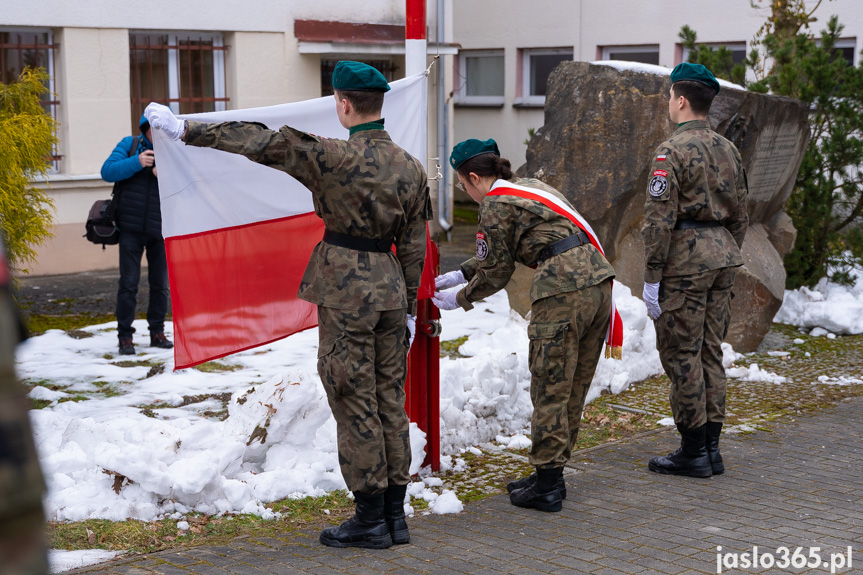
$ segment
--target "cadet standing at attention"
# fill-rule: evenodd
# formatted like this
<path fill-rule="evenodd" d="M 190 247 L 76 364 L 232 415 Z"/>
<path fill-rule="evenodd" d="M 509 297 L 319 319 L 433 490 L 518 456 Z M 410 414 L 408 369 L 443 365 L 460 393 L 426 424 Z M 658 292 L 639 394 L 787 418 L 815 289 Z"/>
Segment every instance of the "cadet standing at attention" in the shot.
<path fill-rule="evenodd" d="M 724 467 L 718 446 L 721 429 L 725 418 L 726 382 L 721 345 L 729 327 L 731 294 L 736 268 L 743 264 L 741 248 L 748 225 L 747 202 L 748 188 L 740 154 L 733 144 L 710 128 L 707 117 L 713 99 L 720 91 L 719 83 L 707 68 L 699 64 L 684 63 L 675 67 L 671 74 L 669 117 L 678 127 L 674 134 L 657 148 L 653 157 L 642 231 L 645 247 L 645 268 L 643 298 L 650 316 L 655 322 L 657 345 L 663 367 L 671 382 L 670 401 L 676 425 L 681 435 L 681 447 L 667 456 L 654 457 L 649 462 L 649 469 L 657 473 L 705 477 L 723 473 Z"/>
<path fill-rule="evenodd" d="M 390 140 L 381 113 L 385 92 L 391 89 L 382 74 L 369 65 L 344 60 L 336 65 L 332 79 L 337 113 L 342 125 L 349 130 L 349 140 L 326 139 L 285 126 L 275 132 L 258 123 L 233 122 L 210 124 L 178 120 L 167 107 L 150 103 L 146 112 L 151 126 L 189 145 L 214 148 L 243 155 L 249 159 L 289 173 L 312 192 L 315 212 L 325 223 L 324 239 L 314 248 L 297 296 L 318 306 L 319 341 L 318 368 L 337 425 L 339 460 L 345 481 L 355 497 L 356 515 L 339 526 L 322 530 L 319 541 L 328 546 L 383 548 L 410 540 L 403 510 L 411 456 L 408 419 L 405 410 L 406 359 L 412 335 L 408 325 L 416 313 L 416 300 L 425 256 L 426 222 L 432 215 L 425 170 L 420 162 Z"/>
<path fill-rule="evenodd" d="M 506 287 L 518 262 L 535 268 L 530 292 L 531 316 L 528 332 L 530 344 L 531 399 L 534 409 L 531 421 L 532 445 L 529 459 L 537 472 L 508 485 L 512 504 L 550 512 L 561 511 L 567 488 L 561 474 L 576 442 L 584 402 L 606 339 L 606 355 L 620 356 L 622 325 L 611 300 L 613 269 L 606 259 L 592 229 L 558 191 L 535 179 L 515 178 L 509 160 L 501 157 L 495 140 L 468 140 L 455 146 L 449 161 L 458 174 L 459 186 L 480 204 L 476 256 L 460 265 L 460 269 L 435 278 L 437 291 L 467 282 L 459 291 L 438 291 L 432 301 L 441 309 L 472 309 L 473 303 Z"/>

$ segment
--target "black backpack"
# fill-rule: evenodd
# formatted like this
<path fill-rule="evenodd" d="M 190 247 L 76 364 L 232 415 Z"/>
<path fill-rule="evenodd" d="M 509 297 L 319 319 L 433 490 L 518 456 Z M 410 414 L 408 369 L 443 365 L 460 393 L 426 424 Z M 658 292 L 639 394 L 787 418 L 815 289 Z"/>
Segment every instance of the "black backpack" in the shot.
<path fill-rule="evenodd" d="M 102 246 L 104 251 L 106 245 L 116 245 L 119 241 L 119 230 L 116 225 L 116 208 L 120 198 L 120 192 L 117 181 L 114 185 L 111 199 L 96 201 L 90 209 L 85 225 L 85 237 L 90 242 Z M 138 145 L 138 137 L 134 136 L 128 156 L 130 157 L 136 152 Z"/>

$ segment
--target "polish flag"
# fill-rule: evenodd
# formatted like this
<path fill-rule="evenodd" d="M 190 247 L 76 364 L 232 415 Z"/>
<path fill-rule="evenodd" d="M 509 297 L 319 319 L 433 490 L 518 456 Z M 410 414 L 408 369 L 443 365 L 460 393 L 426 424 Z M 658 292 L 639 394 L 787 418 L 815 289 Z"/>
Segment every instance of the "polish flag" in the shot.
<path fill-rule="evenodd" d="M 166 241 L 175 341 L 175 369 L 181 369 L 277 340 L 317 325 L 316 306 L 295 297 L 310 254 L 323 235 L 323 223 L 314 213 L 311 192 L 287 173 L 252 162 L 242 156 L 212 149 L 194 147 L 168 139 L 161 130 L 152 130 L 158 171 L 164 236 Z M 275 130 L 286 125 L 324 137 L 347 139 L 348 131 L 340 125 L 332 96 L 269 107 L 187 115 L 181 117 L 202 122 L 248 121 L 262 123 Z M 427 157 L 426 120 L 427 77 L 424 73 L 393 82 L 384 99 L 383 114 L 391 138 L 424 164 Z M 430 297 L 433 283 L 433 269 L 424 270 L 420 297 Z"/>

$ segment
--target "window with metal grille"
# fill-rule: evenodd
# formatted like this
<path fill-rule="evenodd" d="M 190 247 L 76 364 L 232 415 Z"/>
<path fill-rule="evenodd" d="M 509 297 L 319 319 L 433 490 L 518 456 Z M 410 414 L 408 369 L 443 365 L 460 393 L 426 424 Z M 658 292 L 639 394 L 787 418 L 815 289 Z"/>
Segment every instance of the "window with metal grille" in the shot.
<path fill-rule="evenodd" d="M 321 60 L 321 95 L 326 96 L 333 95 L 332 76 L 335 67 L 339 60 Z M 394 63 L 387 60 L 358 60 L 371 66 L 380 71 L 388 82 L 393 81 L 397 67 Z"/>
<path fill-rule="evenodd" d="M 55 50 L 59 47 L 53 43 L 52 32 L 44 30 L 0 28 L 0 82 L 7 84 L 16 82 L 25 68 L 44 68 L 48 75 L 47 91 L 41 95 L 41 103 L 47 113 L 56 119 L 59 102 L 54 93 L 55 86 L 54 69 Z M 58 162 L 62 157 L 56 153 L 50 157 L 51 169 L 55 171 L 58 169 Z"/>
<path fill-rule="evenodd" d="M 132 134 L 137 132 L 140 118 L 148 103 L 156 102 L 171 106 L 174 113 L 183 114 L 225 110 L 228 100 L 225 87 L 225 53 L 227 49 L 220 34 L 190 33 L 154 33 L 132 32 L 130 36 L 130 77 Z"/>

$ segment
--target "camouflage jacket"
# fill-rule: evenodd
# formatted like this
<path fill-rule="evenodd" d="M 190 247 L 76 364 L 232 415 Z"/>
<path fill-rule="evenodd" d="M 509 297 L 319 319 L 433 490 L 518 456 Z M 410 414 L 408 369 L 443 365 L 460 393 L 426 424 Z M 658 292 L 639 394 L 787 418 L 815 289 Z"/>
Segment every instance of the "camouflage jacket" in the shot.
<path fill-rule="evenodd" d="M 13 533 L 20 525 L 21 516 L 33 510 L 41 511 L 41 500 L 44 489 L 44 484 L 34 444 L 29 412 L 31 402 L 27 395 L 27 388 L 18 381 L 15 370 L 15 350 L 17 345 L 26 335 L 18 313 L 10 284 L 11 279 L 8 272 L 4 247 L 0 238 L 0 537 Z M 1 564 L 0 572 L 7 572 Z M 3 557 L 0 562 L 6 561 Z"/>
<path fill-rule="evenodd" d="M 486 196 L 480 205 L 477 238 L 477 255 L 460 265 L 465 277 L 469 282 L 457 295 L 457 301 L 465 309 L 472 309 L 472 303 L 490 295 L 505 287 L 514 271 L 516 262 L 531 266 L 536 265 L 540 252 L 552 243 L 577 233 L 579 228 L 565 217 L 553 211 L 539 201 L 508 195 L 504 196 Z M 613 269 L 599 250 L 587 243 L 541 262 L 536 266 L 530 292 L 531 303 L 540 299 L 593 286 L 615 276 Z M 569 203 L 561 193 L 538 180 L 517 178 L 511 182 L 521 186 L 536 188 L 549 192 Z"/>
<path fill-rule="evenodd" d="M 645 201 L 642 234 L 645 246 L 645 283 L 658 283 L 663 277 L 687 275 L 709 270 L 743 265 L 741 248 L 748 225 L 747 202 L 748 191 L 741 156 L 733 144 L 712 130 L 706 120 L 697 120 L 680 125 L 671 138 L 661 144 L 653 155 L 647 196 Z M 677 220 L 691 220 L 721 223 L 719 227 L 704 227 L 674 230 Z"/>
<path fill-rule="evenodd" d="M 276 132 L 259 123 L 235 122 L 207 124 L 188 121 L 184 141 L 190 145 L 214 148 L 243 155 L 253 161 L 287 172 L 311 191 L 316 214 L 330 231 L 367 239 L 393 239 L 397 254 L 361 251 L 320 242 L 314 249 L 300 285 L 298 298 L 331 308 L 355 310 L 365 308 L 379 311 L 406 308 L 414 315 L 426 248 L 426 223 L 432 216 L 426 174 L 420 162 L 394 143 L 384 129 L 363 129 L 356 131 L 346 140 L 323 138 L 285 126 Z"/>

